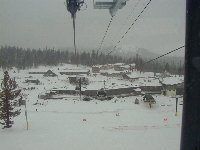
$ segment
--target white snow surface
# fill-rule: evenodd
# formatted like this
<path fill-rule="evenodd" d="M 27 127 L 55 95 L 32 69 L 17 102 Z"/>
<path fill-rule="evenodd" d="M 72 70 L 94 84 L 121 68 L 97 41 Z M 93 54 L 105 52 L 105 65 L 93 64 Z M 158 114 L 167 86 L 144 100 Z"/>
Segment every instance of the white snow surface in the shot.
<path fill-rule="evenodd" d="M 111 69 L 107 70 L 100 70 L 100 73 L 105 73 L 112 74 L 117 73 L 118 74 L 123 73 L 127 73 L 128 71 L 129 70 L 119 71 L 115 71 L 114 69 Z"/>
<path fill-rule="evenodd" d="M 149 77 L 153 78 L 154 77 L 154 73 L 152 72 L 145 72 L 133 71 L 135 72 L 131 72 L 131 74 L 127 74 L 127 76 L 133 79 L 136 78 L 142 78 Z"/>
<path fill-rule="evenodd" d="M 173 85 L 177 84 L 185 82 L 184 81 L 184 77 L 182 76 L 175 76 L 177 77 L 172 76 L 171 77 L 167 77 L 162 79 L 162 83 L 166 85 Z"/>
<path fill-rule="evenodd" d="M 24 107 L 22 107 L 21 115 L 14 119 L 15 123 L 11 129 L 0 129 L 0 144 L 1 149 L 10 150 L 83 150 L 131 150 L 135 149 L 140 150 L 178 150 L 180 143 L 182 109 L 182 105 L 178 105 L 178 116 L 175 116 L 175 98 L 166 97 L 161 95 L 153 95 L 157 103 L 150 109 L 148 105 L 142 101 L 142 96 L 134 96 L 122 98 L 115 97 L 109 101 L 101 101 L 93 99 L 94 100 L 88 102 L 79 100 L 79 96 L 66 95 L 62 98 L 45 100 L 38 99 L 38 94 L 53 89 L 53 88 L 74 89 L 75 86 L 70 85 L 66 75 L 59 75 L 56 77 L 43 77 L 43 75 L 31 75 L 27 73 L 34 70 L 30 69 L 28 70 L 20 70 L 19 73 L 12 70 L 9 71 L 10 76 L 15 77 L 20 88 L 26 88 L 21 93 L 26 94 L 29 126 L 29 130 L 26 130 L 26 125 L 24 113 Z M 92 86 L 87 88 L 102 88 L 105 82 L 99 82 L 106 80 L 106 86 L 109 87 L 114 83 L 122 87 L 122 83 L 131 86 L 133 83 L 115 78 L 109 78 L 99 75 L 95 76 L 88 76 Z M 71 69 L 74 65 L 63 65 L 65 66 L 49 67 L 39 67 L 33 71 L 47 71 L 49 69 L 56 73 L 66 69 L 64 68 Z M 28 78 L 40 79 L 41 84 L 37 85 L 23 82 Z M 136 98 L 140 100 L 140 104 L 134 104 Z M 81 65 L 79 69 L 91 69 Z M 33 105 L 37 101 L 43 105 Z M 179 104 L 182 104 L 182 98 L 179 98 Z M 3 70 L 1 70 L 1 80 L 3 77 Z M 30 90 L 31 87 L 35 87 L 35 89 Z M 115 115 L 119 113 L 119 116 Z"/>

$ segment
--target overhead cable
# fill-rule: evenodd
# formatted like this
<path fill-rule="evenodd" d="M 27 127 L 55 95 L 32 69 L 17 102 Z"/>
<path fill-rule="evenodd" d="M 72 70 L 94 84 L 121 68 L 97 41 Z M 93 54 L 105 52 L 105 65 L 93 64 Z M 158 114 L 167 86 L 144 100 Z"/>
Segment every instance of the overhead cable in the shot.
<path fill-rule="evenodd" d="M 118 33 L 121 33 L 122 29 L 130 18 L 134 13 L 136 8 L 137 8 L 138 5 L 141 0 L 138 0 L 134 6 L 131 12 L 123 23 L 120 29 L 120 32 Z"/>
<path fill-rule="evenodd" d="M 98 53 L 101 49 L 101 48 L 106 36 L 107 36 L 108 31 L 113 20 L 114 16 L 113 15 L 110 19 L 109 23 L 106 30 L 102 39 L 99 47 L 97 51 L 97 55 L 98 57 Z"/>
<path fill-rule="evenodd" d="M 136 18 L 129 28 L 127 30 L 122 36 L 120 39 L 114 47 L 114 50 L 112 50 L 106 55 L 109 55 L 114 51 L 117 46 L 117 44 L 119 44 L 121 41 L 130 30 L 137 21 L 141 16 L 142 14 L 149 5 L 150 4 L 152 0 L 149 0 L 149 1 L 145 6 L 138 16 Z"/>
<path fill-rule="evenodd" d="M 148 61 L 142 64 L 143 67 L 145 64 L 146 64 L 156 60 L 169 54 L 179 50 L 185 47 L 185 46 L 186 45 L 182 46 L 171 51 L 162 55 Z"/>

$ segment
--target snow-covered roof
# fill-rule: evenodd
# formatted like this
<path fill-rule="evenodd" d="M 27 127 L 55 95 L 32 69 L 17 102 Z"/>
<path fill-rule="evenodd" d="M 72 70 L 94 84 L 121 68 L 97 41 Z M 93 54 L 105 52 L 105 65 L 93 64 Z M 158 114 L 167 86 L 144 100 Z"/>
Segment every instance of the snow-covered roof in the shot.
<path fill-rule="evenodd" d="M 94 65 L 91 67 L 98 67 L 99 68 L 103 66 L 104 65 Z"/>
<path fill-rule="evenodd" d="M 155 73 L 156 76 L 160 76 L 162 74 L 160 73 Z"/>
<path fill-rule="evenodd" d="M 154 87 L 158 86 L 162 86 L 162 85 L 159 81 L 158 79 L 152 78 L 139 78 L 139 79 L 133 82 L 131 82 L 134 87 L 139 87 L 150 86 L 154 86 Z"/>
<path fill-rule="evenodd" d="M 78 75 L 70 75 L 67 77 L 75 77 L 79 78 L 80 77 L 87 77 L 87 75 L 85 74 L 80 74 Z"/>
<path fill-rule="evenodd" d="M 67 70 L 63 71 L 65 72 L 89 72 L 91 70 L 87 69 L 69 69 Z"/>
<path fill-rule="evenodd" d="M 121 67 L 128 69 L 130 68 L 130 65 L 125 65 Z"/>
<path fill-rule="evenodd" d="M 118 74 L 123 73 L 127 73 L 127 71 L 115 71 L 114 69 L 110 69 L 108 70 L 101 70 L 100 73 L 106 73 L 111 74 L 115 74 L 120 73 Z"/>
<path fill-rule="evenodd" d="M 152 72 L 146 72 L 142 73 L 144 72 L 135 71 L 133 72 L 130 73 L 132 74 L 127 74 L 128 77 L 132 79 L 139 78 L 143 78 L 154 77 L 154 73 Z"/>
<path fill-rule="evenodd" d="M 123 63 L 116 63 L 114 65 L 120 66 L 125 64 Z"/>
<path fill-rule="evenodd" d="M 137 65 L 134 63 L 132 64 L 128 64 L 132 66 L 133 66 Z"/>
<path fill-rule="evenodd" d="M 135 90 L 134 88 L 134 91 L 139 92 L 142 90 L 140 88 L 136 88 Z"/>
<path fill-rule="evenodd" d="M 167 77 L 162 79 L 161 82 L 162 84 L 169 85 L 174 85 L 179 84 L 184 82 L 184 78 L 182 77 L 175 76 L 177 77 L 173 76 L 171 77 Z"/>
<path fill-rule="evenodd" d="M 138 72 L 131 72 L 131 74 L 127 74 L 128 77 L 131 78 L 131 79 L 144 77 L 143 75 Z"/>

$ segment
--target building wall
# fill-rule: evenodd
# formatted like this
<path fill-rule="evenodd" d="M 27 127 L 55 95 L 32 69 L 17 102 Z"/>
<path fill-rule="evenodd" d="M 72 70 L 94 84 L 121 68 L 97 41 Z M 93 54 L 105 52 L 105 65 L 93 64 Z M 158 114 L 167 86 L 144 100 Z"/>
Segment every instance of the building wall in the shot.
<path fill-rule="evenodd" d="M 69 77 L 69 80 L 70 84 L 75 84 L 76 82 L 76 77 Z"/>
<path fill-rule="evenodd" d="M 163 95 L 166 96 L 176 96 L 176 89 L 164 89 L 162 92 Z"/>
<path fill-rule="evenodd" d="M 108 97 L 110 95 L 114 95 L 127 94 L 134 93 L 134 88 L 132 87 L 128 87 L 130 88 L 124 88 L 114 89 L 106 90 Z"/>
<path fill-rule="evenodd" d="M 99 73 L 100 72 L 100 68 L 98 67 L 92 67 L 92 72 L 95 73 Z"/>
<path fill-rule="evenodd" d="M 171 85 L 163 85 L 163 90 L 164 88 L 163 92 L 163 95 L 170 96 L 183 95 L 184 90 L 183 83 L 179 83 L 181 84 Z"/>
<path fill-rule="evenodd" d="M 45 74 L 47 72 L 29 72 L 29 74 Z"/>
<path fill-rule="evenodd" d="M 124 69 L 122 67 L 118 66 L 114 66 L 114 70 L 117 71 L 123 71 Z"/>
<path fill-rule="evenodd" d="M 166 91 L 165 95 L 166 94 L 165 96 L 176 96 L 176 90 L 174 89 L 170 89 L 172 90 L 164 90 Z"/>
<path fill-rule="evenodd" d="M 114 67 L 110 65 L 107 66 L 107 65 L 103 66 L 99 69 L 103 70 L 107 70 L 115 68 Z"/>
<path fill-rule="evenodd" d="M 149 92 L 147 91 L 152 92 L 160 92 L 161 94 L 162 88 L 163 90 L 162 86 L 141 86 L 139 87 L 142 91 L 146 91 Z"/>
<path fill-rule="evenodd" d="M 89 75 L 90 72 L 60 72 L 61 75 L 76 75 L 85 74 Z"/>

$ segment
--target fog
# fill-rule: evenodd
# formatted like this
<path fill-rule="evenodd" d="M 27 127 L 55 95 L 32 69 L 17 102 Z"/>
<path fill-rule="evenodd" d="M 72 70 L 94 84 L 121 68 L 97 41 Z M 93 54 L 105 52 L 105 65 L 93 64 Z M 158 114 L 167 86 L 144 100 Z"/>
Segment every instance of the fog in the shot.
<path fill-rule="evenodd" d="M 64 4 L 64 0 L 0 0 L 0 45 L 4 45 L 17 46 L 25 48 L 38 48 L 53 47 L 57 49 L 73 48 L 73 36 L 72 19 Z M 160 53 L 164 53 L 184 45 L 185 39 L 185 0 L 152 0 L 148 7 L 131 29 L 126 36 L 117 46 L 131 46 L 141 48 L 145 48 L 153 52 Z M 90 50 L 98 48 L 111 17 L 108 10 L 99 10 L 93 9 L 93 0 L 85 0 L 87 7 L 83 6 L 81 11 L 77 13 L 76 20 L 77 50 L 89 49 Z M 129 0 L 125 6 L 117 12 L 112 23 L 109 31 L 101 48 L 116 46 L 117 42 L 125 32 L 148 2 L 148 0 L 140 0 L 138 6 L 133 12 L 133 9 L 138 0 Z M 183 49 L 178 52 L 174 53 L 174 55 L 183 55 Z"/>

